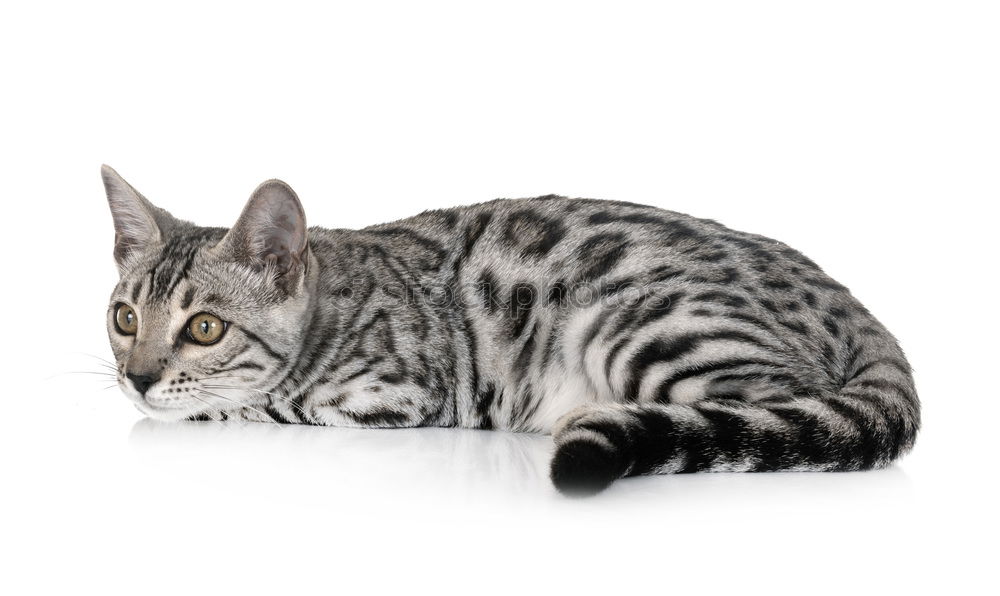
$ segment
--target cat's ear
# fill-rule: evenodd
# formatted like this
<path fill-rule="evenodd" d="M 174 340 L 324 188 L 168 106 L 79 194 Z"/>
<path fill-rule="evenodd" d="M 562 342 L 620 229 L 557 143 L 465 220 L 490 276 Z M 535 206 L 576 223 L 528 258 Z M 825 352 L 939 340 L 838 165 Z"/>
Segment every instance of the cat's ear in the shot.
<path fill-rule="evenodd" d="M 113 168 L 102 164 L 101 173 L 114 223 L 115 235 L 114 257 L 120 269 L 124 268 L 129 256 L 159 245 L 163 242 L 164 234 L 163 226 L 171 217 L 167 212 L 154 206 L 128 183 Z"/>
<path fill-rule="evenodd" d="M 307 237 L 305 213 L 296 194 L 289 185 L 273 178 L 261 184 L 252 194 L 239 219 L 220 244 L 231 258 L 257 270 L 271 269 L 277 278 L 293 284 L 283 283 L 289 290 L 305 270 L 307 259 Z"/>

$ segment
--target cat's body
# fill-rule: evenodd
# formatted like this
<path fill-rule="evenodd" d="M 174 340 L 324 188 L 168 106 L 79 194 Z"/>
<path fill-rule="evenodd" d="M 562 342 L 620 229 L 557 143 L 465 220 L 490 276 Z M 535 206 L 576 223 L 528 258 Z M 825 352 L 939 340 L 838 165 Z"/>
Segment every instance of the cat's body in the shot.
<path fill-rule="evenodd" d="M 121 281 L 111 301 L 109 321 L 123 387 L 146 414 L 168 418 L 227 418 L 358 427 L 454 426 L 554 433 L 557 446 L 551 474 L 561 490 L 595 491 L 622 475 L 721 470 L 852 470 L 885 466 L 911 446 L 919 424 L 919 406 L 906 360 L 891 335 L 842 287 L 801 254 L 774 240 L 731 230 L 714 222 L 636 204 L 552 197 L 500 201 L 437 211 L 357 231 L 308 228 L 292 190 L 274 180 L 258 189 L 234 230 L 197 228 L 155 209 L 108 168 L 104 173 L 116 223 Z M 196 313 L 208 313 L 223 333 L 208 346 L 179 339 Z M 124 307 L 139 321 L 134 333 L 122 333 L 117 321 Z"/>

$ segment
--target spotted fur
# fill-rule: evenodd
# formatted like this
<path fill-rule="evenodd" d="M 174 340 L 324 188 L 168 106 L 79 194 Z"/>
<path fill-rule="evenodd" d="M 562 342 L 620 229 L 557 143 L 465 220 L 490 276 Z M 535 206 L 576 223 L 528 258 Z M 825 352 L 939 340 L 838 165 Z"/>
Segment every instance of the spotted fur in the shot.
<path fill-rule="evenodd" d="M 852 295 L 805 256 L 780 242 L 727 228 L 715 222 L 638 204 L 557 197 L 496 201 L 460 208 L 429 211 L 405 220 L 358 230 L 307 229 L 300 203 L 288 186 L 272 180 L 258 188 L 234 229 L 197 227 L 154 207 L 108 167 L 103 171 L 116 226 L 116 256 L 121 274 L 107 316 L 122 389 L 147 415 L 161 418 L 228 419 L 359 427 L 445 426 L 553 433 L 556 448 L 550 473 L 557 488 L 571 494 L 597 492 L 623 476 L 710 471 L 861 470 L 886 466 L 912 447 L 920 416 L 910 368 L 894 338 Z M 229 324 L 220 342 L 207 347 L 183 340 L 186 320 L 207 311 Z M 136 311 L 140 327 L 136 336 L 120 335 L 114 327 L 115 306 L 125 303 Z M 140 394 L 133 376 L 154 381 Z"/>

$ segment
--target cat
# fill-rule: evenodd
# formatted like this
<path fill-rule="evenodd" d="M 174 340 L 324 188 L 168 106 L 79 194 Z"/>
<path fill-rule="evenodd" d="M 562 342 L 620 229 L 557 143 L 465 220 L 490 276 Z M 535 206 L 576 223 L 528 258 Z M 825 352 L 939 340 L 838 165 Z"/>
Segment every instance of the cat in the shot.
<path fill-rule="evenodd" d="M 909 364 L 893 336 L 844 288 L 803 255 L 778 241 L 729 229 L 717 222 L 632 203 L 546 196 L 427 211 L 408 219 L 358 230 L 309 228 L 296 192 L 279 180 L 265 181 L 254 191 L 233 228 L 199 227 L 153 205 L 108 166 L 101 169 L 115 228 L 114 258 L 120 273 L 106 316 L 121 389 L 143 414 L 157 419 L 238 420 L 354 427 L 446 426 L 551 433 L 556 445 L 549 472 L 556 489 L 568 495 L 594 495 L 625 476 L 712 471 L 844 471 L 883 468 L 913 447 L 921 415 Z"/>

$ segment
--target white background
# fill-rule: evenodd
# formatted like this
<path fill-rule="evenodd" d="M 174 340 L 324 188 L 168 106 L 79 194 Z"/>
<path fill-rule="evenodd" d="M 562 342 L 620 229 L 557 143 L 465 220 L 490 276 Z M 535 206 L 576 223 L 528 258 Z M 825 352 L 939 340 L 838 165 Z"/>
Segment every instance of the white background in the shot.
<path fill-rule="evenodd" d="M 3 429 L 0 433 L 0 591 L 7 593 L 422 593 L 867 594 L 910 590 L 976 594 L 996 589 L 998 390 L 997 382 L 996 205 L 1000 192 L 1000 23 L 995 2 L 868 2 L 506 3 L 357 2 L 308 8 L 288 3 L 10 3 L 0 14 L 0 146 L 4 247 Z M 912 454 L 887 471 L 862 474 L 701 475 L 624 480 L 593 501 L 566 501 L 553 492 L 546 478 L 548 437 L 458 430 L 356 431 L 299 427 L 162 425 L 145 420 L 99 376 L 69 373 L 102 370 L 93 355 L 110 358 L 103 315 L 116 274 L 111 258 L 112 228 L 97 170 L 101 162 L 110 163 L 150 198 L 179 217 L 230 226 L 257 182 L 279 176 L 298 189 L 311 224 L 355 228 L 443 206 L 551 193 L 657 204 L 781 239 L 805 252 L 858 295 L 900 339 L 914 366 L 924 406 L 924 429 Z"/>

